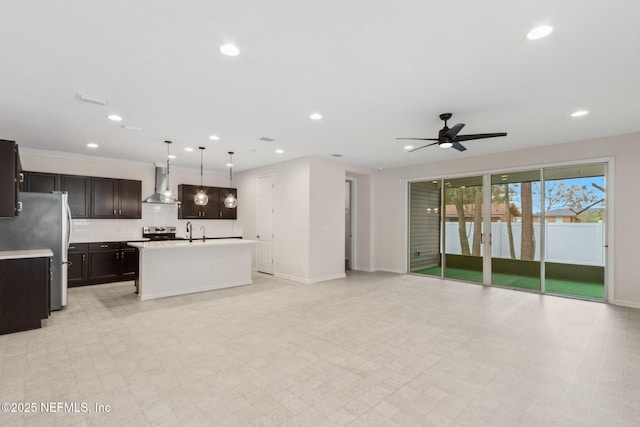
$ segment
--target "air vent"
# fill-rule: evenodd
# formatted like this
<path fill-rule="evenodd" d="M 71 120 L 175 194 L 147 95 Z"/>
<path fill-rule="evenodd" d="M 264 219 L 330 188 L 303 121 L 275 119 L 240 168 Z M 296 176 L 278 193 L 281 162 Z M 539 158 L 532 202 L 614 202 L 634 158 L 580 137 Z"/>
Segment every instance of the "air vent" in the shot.
<path fill-rule="evenodd" d="M 273 142 L 276 140 L 271 138 L 265 137 L 260 137 L 259 140 L 265 142 Z"/>
<path fill-rule="evenodd" d="M 120 126 L 122 127 L 121 128 L 126 130 L 135 131 L 139 131 L 137 132 L 143 131 L 143 128 L 137 126 L 125 125 L 124 124 Z"/>
<path fill-rule="evenodd" d="M 331 156 L 339 158 L 344 156 L 341 154 L 331 154 Z"/>
<path fill-rule="evenodd" d="M 81 94 L 78 93 L 76 96 L 77 99 L 81 101 L 99 105 L 103 105 L 103 106 L 108 104 L 108 101 L 88 96 Z"/>

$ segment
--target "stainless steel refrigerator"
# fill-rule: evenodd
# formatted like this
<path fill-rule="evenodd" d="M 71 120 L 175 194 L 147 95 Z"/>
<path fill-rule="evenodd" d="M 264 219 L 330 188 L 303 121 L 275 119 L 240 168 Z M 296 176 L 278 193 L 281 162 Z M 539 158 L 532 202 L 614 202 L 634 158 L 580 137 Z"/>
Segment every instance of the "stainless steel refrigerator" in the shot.
<path fill-rule="evenodd" d="M 68 197 L 66 192 L 56 192 L 52 193 L 21 193 L 19 199 L 22 204 L 22 209 L 16 218 L 0 219 L 0 250 L 51 249 L 53 253 L 51 265 L 51 289 L 50 294 L 51 310 L 59 310 L 67 304 L 67 267 L 68 259 L 67 255 L 71 230 L 71 217 L 68 205 Z"/>

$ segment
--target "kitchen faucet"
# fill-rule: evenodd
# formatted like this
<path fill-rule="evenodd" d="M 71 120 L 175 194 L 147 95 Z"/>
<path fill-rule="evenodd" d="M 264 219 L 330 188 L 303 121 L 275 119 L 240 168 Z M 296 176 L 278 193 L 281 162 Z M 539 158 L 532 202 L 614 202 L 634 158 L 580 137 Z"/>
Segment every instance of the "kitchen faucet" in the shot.
<path fill-rule="evenodd" d="M 188 234 L 189 232 L 189 242 L 192 242 L 192 225 L 190 221 L 188 221 L 186 225 L 186 230 Z"/>
<path fill-rule="evenodd" d="M 202 226 L 200 228 L 202 231 L 202 240 L 204 243 L 206 239 L 205 236 L 205 228 L 206 227 Z"/>

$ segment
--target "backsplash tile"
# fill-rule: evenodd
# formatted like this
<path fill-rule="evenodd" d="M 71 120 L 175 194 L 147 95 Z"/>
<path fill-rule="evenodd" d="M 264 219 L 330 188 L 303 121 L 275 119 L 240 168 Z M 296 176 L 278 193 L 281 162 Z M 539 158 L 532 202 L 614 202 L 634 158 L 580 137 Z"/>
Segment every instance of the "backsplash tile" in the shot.
<path fill-rule="evenodd" d="M 142 219 L 138 220 L 82 219 L 73 219 L 71 241 L 76 243 L 89 242 L 134 240 L 142 238 L 142 227 L 147 226 L 177 226 L 177 236 L 185 237 L 187 220 L 177 220 L 177 205 L 150 204 L 142 203 Z M 201 236 L 200 226 L 204 226 L 206 237 L 221 237 L 242 236 L 242 228 L 236 225 L 236 220 L 194 220 L 194 235 Z"/>

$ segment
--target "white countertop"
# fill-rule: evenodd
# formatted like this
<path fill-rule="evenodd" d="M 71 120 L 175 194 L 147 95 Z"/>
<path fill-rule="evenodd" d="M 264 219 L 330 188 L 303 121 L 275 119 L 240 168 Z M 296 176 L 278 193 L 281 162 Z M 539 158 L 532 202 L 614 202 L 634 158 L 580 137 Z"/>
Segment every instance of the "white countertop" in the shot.
<path fill-rule="evenodd" d="M 231 239 L 212 239 L 203 241 L 200 239 L 198 240 L 194 238 L 192 243 L 187 240 L 160 241 L 140 242 L 128 242 L 127 245 L 141 249 L 158 249 L 181 248 L 212 246 L 228 246 L 251 245 L 258 242 L 254 240 L 238 239 L 229 238 Z"/>
<path fill-rule="evenodd" d="M 84 238 L 72 238 L 69 244 L 97 243 L 105 243 L 118 242 L 141 241 L 147 241 L 151 240 L 147 238 L 138 237 L 136 238 L 117 238 L 119 239 L 113 238 L 106 239 Z"/>
<path fill-rule="evenodd" d="M 31 250 L 22 250 L 4 251 L 0 251 L 0 260 L 17 259 L 31 258 L 52 257 L 54 253 L 49 249 L 35 249 Z"/>

